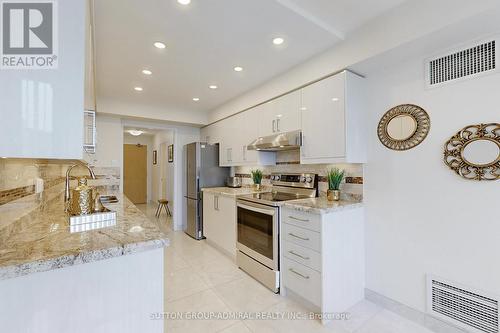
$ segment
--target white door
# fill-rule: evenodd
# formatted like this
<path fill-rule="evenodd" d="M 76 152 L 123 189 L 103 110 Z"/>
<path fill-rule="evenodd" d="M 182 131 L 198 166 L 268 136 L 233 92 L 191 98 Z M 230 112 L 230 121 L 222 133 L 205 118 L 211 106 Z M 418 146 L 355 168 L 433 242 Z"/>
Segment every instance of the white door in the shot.
<path fill-rule="evenodd" d="M 257 123 L 251 125 L 257 125 L 259 129 L 259 136 L 266 136 L 273 135 L 276 131 L 276 120 L 275 113 L 272 107 L 272 101 L 257 106 L 248 112 L 255 112 L 257 119 Z"/>
<path fill-rule="evenodd" d="M 303 139 L 303 145 L 301 148 L 301 161 L 307 163 L 308 160 L 331 158 L 344 157 L 346 152 L 345 141 L 345 102 L 344 98 L 345 84 L 345 73 L 341 73 L 313 84 L 302 89 L 302 97 L 301 116 Z"/>

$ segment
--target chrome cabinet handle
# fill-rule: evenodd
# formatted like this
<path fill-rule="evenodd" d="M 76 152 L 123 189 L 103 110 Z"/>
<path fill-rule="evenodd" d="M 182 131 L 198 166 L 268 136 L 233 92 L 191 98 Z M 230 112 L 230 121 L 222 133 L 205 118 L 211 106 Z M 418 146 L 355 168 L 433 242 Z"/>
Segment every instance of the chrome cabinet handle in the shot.
<path fill-rule="evenodd" d="M 309 260 L 310 258 L 311 257 L 306 257 L 294 252 L 295 251 L 287 251 L 291 254 L 298 257 L 303 259 L 305 260 Z"/>
<path fill-rule="evenodd" d="M 275 129 L 276 120 L 273 120 L 272 123 L 272 131 L 274 134 L 276 130 Z"/>
<path fill-rule="evenodd" d="M 306 238 L 298 236 L 292 233 L 289 233 L 290 236 L 306 241 L 310 239 L 308 238 Z"/>
<path fill-rule="evenodd" d="M 279 129 L 280 123 L 280 119 L 279 117 L 276 121 L 276 126 L 277 132 L 280 132 L 280 127 Z"/>
<path fill-rule="evenodd" d="M 307 219 L 301 219 L 293 216 L 289 216 L 290 219 L 296 220 L 302 222 L 308 222 L 311 220 Z"/>
<path fill-rule="evenodd" d="M 215 210 L 219 210 L 219 205 L 218 205 L 219 203 L 219 199 L 218 201 L 219 197 L 217 196 L 215 196 L 214 199 L 214 208 Z"/>
<path fill-rule="evenodd" d="M 289 271 L 305 279 L 309 279 L 311 277 L 307 275 L 307 276 L 300 273 L 296 271 L 292 268 L 290 268 Z"/>

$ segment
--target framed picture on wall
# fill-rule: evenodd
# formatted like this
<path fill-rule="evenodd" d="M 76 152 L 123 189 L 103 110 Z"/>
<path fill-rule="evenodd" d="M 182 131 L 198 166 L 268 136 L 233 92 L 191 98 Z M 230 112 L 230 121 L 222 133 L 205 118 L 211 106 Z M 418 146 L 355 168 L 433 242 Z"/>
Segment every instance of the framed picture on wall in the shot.
<path fill-rule="evenodd" d="M 168 162 L 171 163 L 174 161 L 174 146 L 173 144 L 168 146 Z"/>
<path fill-rule="evenodd" d="M 157 163 L 157 150 L 153 150 L 153 165 L 156 165 Z"/>

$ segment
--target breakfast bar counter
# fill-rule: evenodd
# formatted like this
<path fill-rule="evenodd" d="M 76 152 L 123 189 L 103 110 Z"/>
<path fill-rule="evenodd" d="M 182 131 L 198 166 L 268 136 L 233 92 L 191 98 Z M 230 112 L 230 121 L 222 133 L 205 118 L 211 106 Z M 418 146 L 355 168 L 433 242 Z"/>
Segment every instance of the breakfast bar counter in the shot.
<path fill-rule="evenodd" d="M 119 203 L 105 204 L 106 208 L 116 212 L 116 222 L 110 226 L 81 232 L 72 232 L 64 208 L 64 195 L 62 186 L 55 186 L 38 195 L 32 195 L 0 206 L 0 296 L 0 321 L 4 332 L 163 332 L 163 321 L 151 320 L 153 314 L 163 312 L 164 288 L 164 248 L 170 244 L 167 235 L 160 231 L 156 223 L 150 220 L 120 192 L 108 192 L 118 198 Z"/>

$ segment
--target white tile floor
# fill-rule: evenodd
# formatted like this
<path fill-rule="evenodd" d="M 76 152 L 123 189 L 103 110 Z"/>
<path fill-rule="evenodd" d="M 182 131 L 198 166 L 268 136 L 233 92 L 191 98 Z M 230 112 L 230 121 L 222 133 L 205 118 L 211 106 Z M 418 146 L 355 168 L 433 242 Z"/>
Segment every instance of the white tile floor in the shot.
<path fill-rule="evenodd" d="M 154 215 L 156 205 L 138 205 L 150 218 L 158 223 L 162 230 L 167 230 L 172 244 L 165 251 L 165 313 L 170 314 L 202 313 L 207 314 L 254 313 L 258 312 L 273 313 L 309 313 L 302 306 L 284 297 L 274 294 L 242 271 L 228 258 L 203 241 L 195 241 L 182 232 L 171 232 L 171 219 L 167 219 L 164 213 L 159 220 Z M 257 333 L 274 332 L 284 332 L 377 333 L 431 333 L 431 331 L 367 301 L 363 301 L 349 310 L 350 320 L 336 321 L 324 327 L 316 320 L 268 319 L 238 318 L 218 319 L 214 318 L 196 319 L 165 319 L 166 332 L 221 332 L 228 333 L 253 332 Z"/>

